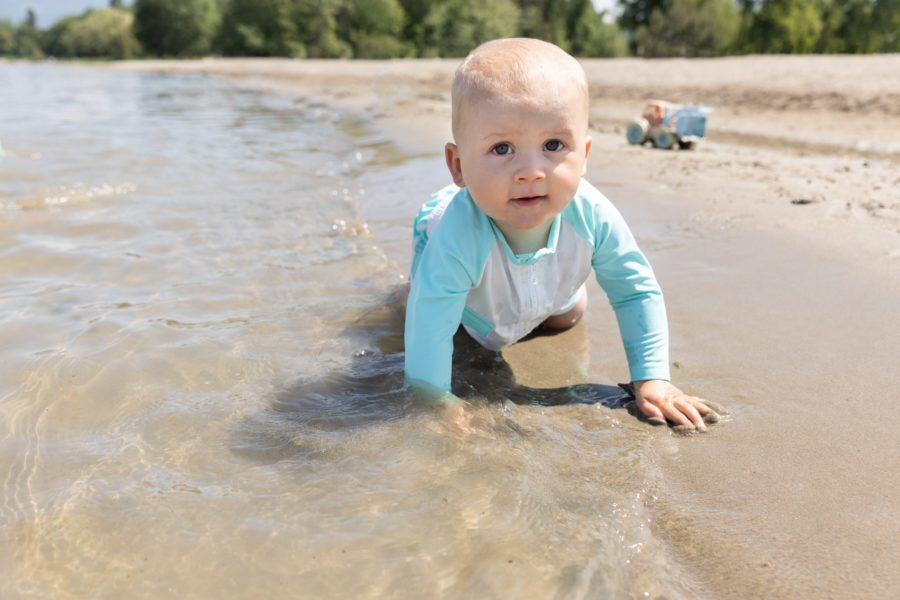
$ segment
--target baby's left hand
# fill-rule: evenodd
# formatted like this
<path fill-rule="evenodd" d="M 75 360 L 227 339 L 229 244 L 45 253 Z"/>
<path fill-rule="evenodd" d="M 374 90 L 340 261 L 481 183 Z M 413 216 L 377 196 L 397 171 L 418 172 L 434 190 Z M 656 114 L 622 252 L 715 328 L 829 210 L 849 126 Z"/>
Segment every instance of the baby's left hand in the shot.
<path fill-rule="evenodd" d="M 718 415 L 701 399 L 684 393 L 670 382 L 663 380 L 646 380 L 633 382 L 636 406 L 652 423 L 663 424 L 668 420 L 677 428 L 703 431 L 707 431 L 706 422 L 712 423 L 718 421 Z"/>

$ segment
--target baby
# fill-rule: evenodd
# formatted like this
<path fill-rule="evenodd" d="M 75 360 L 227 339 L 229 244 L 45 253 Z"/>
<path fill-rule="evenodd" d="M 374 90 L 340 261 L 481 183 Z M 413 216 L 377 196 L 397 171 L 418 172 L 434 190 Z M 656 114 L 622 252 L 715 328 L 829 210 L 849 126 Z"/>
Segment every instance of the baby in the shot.
<path fill-rule="evenodd" d="M 586 75 L 577 61 L 555 45 L 532 39 L 500 39 L 478 46 L 457 69 L 452 86 L 452 129 L 454 141 L 445 146 L 445 158 L 454 183 L 440 191 L 422 207 L 414 223 L 414 249 L 405 330 L 405 372 L 410 384 L 421 389 L 443 390 L 450 405 L 460 401 L 450 394 L 453 337 L 460 324 L 481 345 L 496 351 L 519 340 L 539 326 L 560 330 L 572 327 L 584 314 L 587 302 L 585 283 L 592 270 L 615 311 L 629 366 L 637 407 L 650 421 L 706 430 L 704 419 L 716 416 L 702 400 L 685 394 L 669 382 L 667 319 L 662 293 L 649 264 L 617 209 L 584 178 L 592 139 L 587 135 L 589 103 Z"/>

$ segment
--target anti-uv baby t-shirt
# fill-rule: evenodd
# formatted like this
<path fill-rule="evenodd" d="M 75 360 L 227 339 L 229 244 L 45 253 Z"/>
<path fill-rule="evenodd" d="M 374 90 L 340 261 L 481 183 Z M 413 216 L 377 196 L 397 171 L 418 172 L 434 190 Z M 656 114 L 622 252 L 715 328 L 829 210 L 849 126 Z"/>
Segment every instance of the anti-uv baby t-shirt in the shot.
<path fill-rule="evenodd" d="M 662 293 L 649 264 L 619 212 L 603 194 L 583 179 L 573 199 L 552 221 L 546 247 L 532 253 L 515 255 L 497 225 L 476 206 L 467 189 L 448 185 L 423 205 L 414 222 L 413 257 L 405 330 L 405 371 L 408 379 L 450 390 L 453 337 L 460 324 L 482 345 L 495 351 L 524 337 L 548 317 L 573 306 L 578 291 L 593 271 L 616 314 L 632 380 L 669 379 L 667 321 Z"/>

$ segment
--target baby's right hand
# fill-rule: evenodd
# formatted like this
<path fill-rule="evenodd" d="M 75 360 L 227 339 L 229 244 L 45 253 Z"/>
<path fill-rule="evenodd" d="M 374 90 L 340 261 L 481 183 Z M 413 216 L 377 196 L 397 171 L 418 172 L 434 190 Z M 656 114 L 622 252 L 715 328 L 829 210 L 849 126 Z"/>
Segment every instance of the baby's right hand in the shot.
<path fill-rule="evenodd" d="M 416 382 L 413 390 L 419 401 L 429 406 L 437 418 L 429 420 L 426 425 L 431 431 L 443 435 L 452 435 L 456 437 L 461 437 L 474 434 L 487 436 L 494 420 L 488 413 L 487 418 L 483 415 L 473 423 L 474 414 L 472 405 L 450 392 L 422 382 Z"/>
<path fill-rule="evenodd" d="M 471 405 L 464 401 L 458 399 L 457 401 L 447 404 L 437 409 L 437 418 L 429 422 L 427 426 L 430 430 L 441 435 L 450 435 L 456 437 L 463 437 L 471 435 L 487 436 L 488 432 L 482 420 L 477 419 L 473 422 L 474 415 Z"/>
<path fill-rule="evenodd" d="M 472 415 L 471 411 L 466 411 L 466 404 L 463 400 L 444 407 L 441 411 L 441 419 L 444 425 L 449 429 L 465 435 L 476 433 L 478 431 L 471 425 Z"/>

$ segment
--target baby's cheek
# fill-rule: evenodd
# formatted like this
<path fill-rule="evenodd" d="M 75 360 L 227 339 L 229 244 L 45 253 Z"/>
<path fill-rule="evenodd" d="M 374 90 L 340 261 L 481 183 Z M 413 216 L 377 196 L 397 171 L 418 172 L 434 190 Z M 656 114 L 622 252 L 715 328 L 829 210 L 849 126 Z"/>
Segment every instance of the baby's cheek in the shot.
<path fill-rule="evenodd" d="M 561 175 L 561 177 L 568 192 L 574 193 L 577 189 L 581 178 L 586 172 L 586 164 L 579 164 L 575 165 L 571 165 L 567 166 L 565 173 Z"/>

